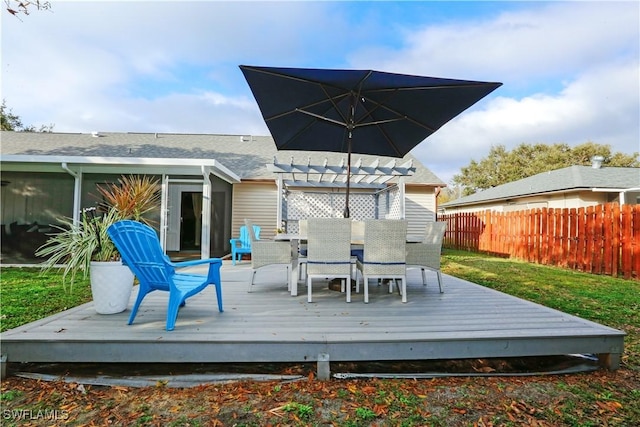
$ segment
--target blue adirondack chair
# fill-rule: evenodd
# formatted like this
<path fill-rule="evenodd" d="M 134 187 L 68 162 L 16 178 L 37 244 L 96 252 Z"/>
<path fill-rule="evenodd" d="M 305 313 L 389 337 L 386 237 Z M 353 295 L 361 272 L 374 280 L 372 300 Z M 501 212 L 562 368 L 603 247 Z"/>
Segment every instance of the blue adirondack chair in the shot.
<path fill-rule="evenodd" d="M 243 254 L 251 254 L 251 240 L 247 229 L 245 225 L 240 227 L 240 237 L 236 238 L 230 239 L 231 248 L 232 252 L 232 265 L 236 265 L 236 260 L 240 261 Z M 256 239 L 260 239 L 260 226 L 254 225 L 253 224 L 253 228 Z"/>
<path fill-rule="evenodd" d="M 120 253 L 124 264 L 128 266 L 139 280 L 139 290 L 128 324 L 132 324 L 142 301 L 147 294 L 156 290 L 169 291 L 166 331 L 174 330 L 179 308 L 184 306 L 186 299 L 202 291 L 209 285 L 215 285 L 219 312 L 223 312 L 220 272 L 222 263 L 221 259 L 217 258 L 172 263 L 162 250 L 156 232 L 150 227 L 140 222 L 129 220 L 122 220 L 111 225 L 107 231 L 109 236 Z M 209 263 L 208 275 L 177 273 L 176 268 L 192 266 Z"/>

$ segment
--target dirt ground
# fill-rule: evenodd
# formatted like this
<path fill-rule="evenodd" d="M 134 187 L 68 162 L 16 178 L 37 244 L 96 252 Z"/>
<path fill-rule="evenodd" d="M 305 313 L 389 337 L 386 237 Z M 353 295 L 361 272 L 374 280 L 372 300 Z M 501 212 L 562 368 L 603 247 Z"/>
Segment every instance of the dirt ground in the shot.
<path fill-rule="evenodd" d="M 440 362 L 386 362 L 362 364 L 331 363 L 332 374 L 345 373 L 347 378 L 322 381 L 315 378 L 315 365 L 216 365 L 157 365 L 153 366 L 119 365 L 29 365 L 11 366 L 9 377 L 2 382 L 2 426 L 96 425 L 130 426 L 402 426 L 640 426 L 640 372 L 625 367 L 613 372 L 599 369 L 589 360 L 570 358 L 527 359 L 475 360 Z M 236 373 L 280 375 L 288 379 L 263 381 L 253 380 L 211 382 L 206 384 L 180 388 L 172 386 L 171 379 L 178 375 L 200 375 L 232 371 Z M 125 376 L 143 378 L 155 375 L 161 378 L 143 387 L 128 386 L 117 383 Z M 55 382 L 22 378 L 15 375 L 17 370 L 56 376 Z M 110 385 L 90 385 L 81 378 L 110 378 Z M 400 379 L 376 378 L 383 373 L 410 376 Z M 409 378 L 431 372 L 431 377 Z M 359 378 L 368 374 L 374 378 Z"/>

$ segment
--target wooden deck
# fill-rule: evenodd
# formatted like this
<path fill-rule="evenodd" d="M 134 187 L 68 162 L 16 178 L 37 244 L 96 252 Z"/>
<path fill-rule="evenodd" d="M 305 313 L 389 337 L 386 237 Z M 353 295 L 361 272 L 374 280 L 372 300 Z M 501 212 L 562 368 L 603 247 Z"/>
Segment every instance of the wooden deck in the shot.
<path fill-rule="evenodd" d="M 306 286 L 301 282 L 299 296 L 293 298 L 287 290 L 284 270 L 264 269 L 258 275 L 254 293 L 246 292 L 250 272 L 247 261 L 233 267 L 226 260 L 223 269 L 223 314 L 217 311 L 214 288 L 210 288 L 187 301 L 187 305 L 180 311 L 174 332 L 165 332 L 166 293 L 155 292 L 145 299 L 133 325 L 126 325 L 131 309 L 117 315 L 97 315 L 89 303 L 1 334 L 2 352 L 8 362 L 134 362 L 138 363 L 301 362 L 494 358 L 578 354 L 596 354 L 609 369 L 617 369 L 623 349 L 623 332 L 510 296 L 443 274 L 445 293 L 439 294 L 435 274 L 428 276 L 429 286 L 421 286 L 419 270 L 410 270 L 408 277 L 408 304 L 402 304 L 398 294 L 388 294 L 387 287 L 370 285 L 370 304 L 363 304 L 362 293 L 353 295 L 353 303 L 345 303 L 344 294 L 331 290 L 321 282 L 314 283 L 314 303 L 306 303 Z"/>

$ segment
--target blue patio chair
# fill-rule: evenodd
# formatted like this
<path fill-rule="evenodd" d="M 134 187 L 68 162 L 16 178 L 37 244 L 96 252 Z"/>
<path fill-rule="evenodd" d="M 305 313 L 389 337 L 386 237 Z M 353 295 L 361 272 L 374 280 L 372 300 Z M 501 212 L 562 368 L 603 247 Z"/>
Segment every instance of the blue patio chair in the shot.
<path fill-rule="evenodd" d="M 120 253 L 123 263 L 129 267 L 138 279 L 139 283 L 138 295 L 131 313 L 128 324 L 132 324 L 136 316 L 139 306 L 146 295 L 156 290 L 169 291 L 169 296 L 166 326 L 167 331 L 174 330 L 179 308 L 185 305 L 186 299 L 202 291 L 209 285 L 215 285 L 219 312 L 223 312 L 220 271 L 222 263 L 221 259 L 217 258 L 172 263 L 162 250 L 156 232 L 150 227 L 137 221 L 123 220 L 111 225 L 107 231 L 109 236 Z M 209 263 L 208 275 L 175 272 L 177 268 L 192 266 Z"/>
<path fill-rule="evenodd" d="M 244 225 L 240 227 L 240 237 L 231 239 L 230 240 L 232 255 L 232 265 L 236 265 L 236 260 L 240 261 L 242 257 L 242 254 L 251 254 L 251 239 L 246 226 Z M 260 226 L 253 225 L 253 229 L 257 240 L 261 239 L 260 238 Z"/>

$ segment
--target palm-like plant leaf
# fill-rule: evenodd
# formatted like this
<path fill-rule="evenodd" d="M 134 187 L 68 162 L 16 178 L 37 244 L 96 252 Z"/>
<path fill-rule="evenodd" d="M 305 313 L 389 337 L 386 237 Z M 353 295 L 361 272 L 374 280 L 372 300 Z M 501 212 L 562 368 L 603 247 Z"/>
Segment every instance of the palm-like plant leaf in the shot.
<path fill-rule="evenodd" d="M 83 278 L 87 277 L 91 261 L 107 261 L 118 259 L 118 253 L 115 247 L 107 235 L 107 228 L 112 224 L 122 219 L 116 209 L 111 209 L 101 217 L 93 217 L 83 214 L 80 222 L 75 222 L 70 218 L 61 219 L 62 226 L 55 226 L 60 232 L 49 238 L 47 242 L 36 251 L 36 256 L 49 257 L 46 261 L 41 264 L 42 269 L 46 271 L 61 265 L 63 269 L 63 285 L 65 289 L 68 282 L 72 288 L 78 273 L 81 273 Z"/>
<path fill-rule="evenodd" d="M 130 176 L 124 176 L 119 179 L 119 183 L 111 184 L 97 188 L 105 200 L 103 207 L 105 212 L 100 216 L 94 216 L 94 210 L 84 211 L 79 222 L 75 222 L 69 218 L 60 219 L 62 225 L 57 227 L 60 232 L 54 235 L 42 246 L 36 252 L 37 256 L 47 257 L 46 261 L 41 264 L 42 271 L 46 271 L 62 265 L 63 271 L 63 284 L 64 288 L 69 281 L 71 288 L 80 272 L 85 279 L 89 271 L 91 261 L 110 261 L 119 259 L 119 253 L 108 236 L 107 230 L 110 225 L 122 219 L 131 219 L 148 223 L 150 222 L 145 216 L 160 206 L 160 186 L 158 182 L 150 177 Z"/>
<path fill-rule="evenodd" d="M 160 184 L 155 180 L 146 176 L 124 176 L 119 179 L 119 183 L 112 183 L 98 187 L 98 191 L 105 199 L 105 206 L 108 208 L 113 208 L 119 212 L 123 218 L 132 219 L 137 221 L 148 222 L 145 215 L 158 208 L 160 201 Z"/>

